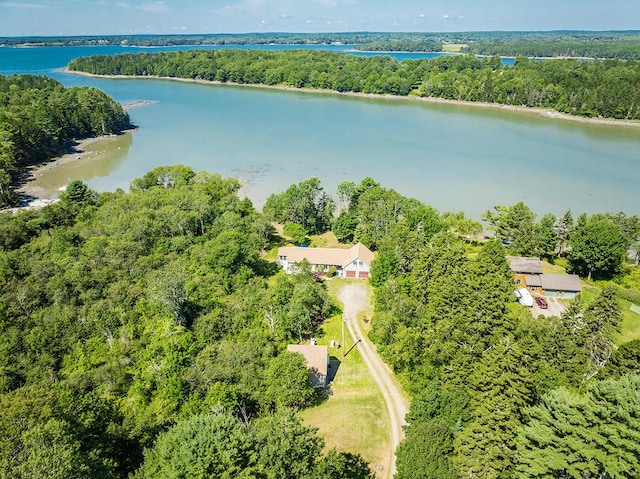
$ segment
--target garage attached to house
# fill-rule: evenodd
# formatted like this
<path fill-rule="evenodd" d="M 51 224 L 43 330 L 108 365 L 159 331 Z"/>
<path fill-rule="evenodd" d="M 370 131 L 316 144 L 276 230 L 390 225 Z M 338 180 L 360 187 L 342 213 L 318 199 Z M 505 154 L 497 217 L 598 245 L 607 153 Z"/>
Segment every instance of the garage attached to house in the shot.
<path fill-rule="evenodd" d="M 335 268 L 335 273 L 345 278 L 364 279 L 369 278 L 370 268 L 375 255 L 360 242 L 348 249 L 344 248 L 318 248 L 296 247 L 281 247 L 278 251 L 278 262 L 288 275 L 298 271 L 297 264 L 305 260 L 309 262 L 314 272 L 321 273 L 327 273 Z"/>
<path fill-rule="evenodd" d="M 544 274 L 540 276 L 543 295 L 549 297 L 573 299 L 580 294 L 582 289 L 580 279 L 577 275 L 563 274 Z"/>

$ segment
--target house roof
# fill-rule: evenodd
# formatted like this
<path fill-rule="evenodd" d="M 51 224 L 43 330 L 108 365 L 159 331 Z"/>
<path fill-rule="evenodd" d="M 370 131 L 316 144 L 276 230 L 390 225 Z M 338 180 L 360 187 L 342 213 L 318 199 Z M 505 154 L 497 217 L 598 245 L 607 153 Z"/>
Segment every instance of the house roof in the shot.
<path fill-rule="evenodd" d="M 542 268 L 542 264 L 540 258 L 532 257 L 518 257 L 508 256 L 507 258 L 510 263 L 510 268 L 513 272 L 518 273 L 539 274 L 543 274 Z"/>
<path fill-rule="evenodd" d="M 527 274 L 525 277 L 525 282 L 527 286 L 532 287 L 541 287 L 542 285 L 541 277 L 545 275 L 531 274 Z"/>
<path fill-rule="evenodd" d="M 541 277 L 541 281 L 543 290 L 568 291 L 577 292 L 581 292 L 582 289 L 580 280 L 577 275 L 567 274 L 543 274 Z"/>
<path fill-rule="evenodd" d="M 328 370 L 328 346 L 324 345 L 288 345 L 287 350 L 291 352 L 302 354 L 306 361 L 308 367 L 315 372 L 310 377 L 310 382 L 313 387 L 322 387 L 326 386 L 326 381 Z"/>
<path fill-rule="evenodd" d="M 343 267 L 349 264 L 357 258 L 363 260 L 366 264 L 371 265 L 374 255 L 370 250 L 360 243 L 349 249 L 329 248 L 284 247 L 279 248 L 278 252 L 278 256 L 285 256 L 287 261 L 297 263 L 306 259 L 309 263 L 314 264 L 330 265 Z"/>

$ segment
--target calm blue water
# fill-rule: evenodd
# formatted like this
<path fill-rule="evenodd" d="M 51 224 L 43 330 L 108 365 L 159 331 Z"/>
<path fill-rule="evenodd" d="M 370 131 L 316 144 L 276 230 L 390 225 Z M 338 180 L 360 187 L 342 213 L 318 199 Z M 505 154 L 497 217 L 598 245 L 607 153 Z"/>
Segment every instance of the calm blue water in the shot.
<path fill-rule="evenodd" d="M 523 200 L 540 215 L 549 212 L 560 214 L 570 207 L 574 214 L 617 211 L 640 215 L 640 128 L 590 125 L 543 118 L 533 114 L 453 105 L 429 104 L 417 101 L 352 98 L 348 96 L 276 91 L 269 89 L 186 83 L 149 79 L 120 80 L 82 77 L 56 71 L 75 56 L 137 50 L 123 47 L 69 47 L 57 48 L 0 49 L 0 73 L 35 73 L 51 75 L 66 85 L 98 86 L 119 101 L 148 100 L 158 102 L 130 109 L 133 121 L 142 127 L 104 162 L 81 164 L 52 173 L 48 179 L 53 191 L 75 177 L 89 182 L 90 186 L 101 191 L 128 187 L 130 180 L 161 164 L 187 164 L 194 168 L 241 178 L 248 183 L 245 192 L 259 208 L 268 194 L 311 176 L 319 176 L 327 192 L 334 193 L 337 184 L 345 180 L 359 181 L 367 175 L 407 196 L 413 196 L 443 211 L 463 211 L 478 220 L 481 213 L 497 204 L 510 204 Z"/>

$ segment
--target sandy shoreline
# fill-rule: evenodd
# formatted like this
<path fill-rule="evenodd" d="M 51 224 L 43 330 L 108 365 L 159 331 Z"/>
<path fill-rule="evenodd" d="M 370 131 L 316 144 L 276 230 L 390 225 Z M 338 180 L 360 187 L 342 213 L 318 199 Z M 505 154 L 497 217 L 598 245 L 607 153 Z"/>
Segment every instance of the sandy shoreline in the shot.
<path fill-rule="evenodd" d="M 65 165 L 73 162 L 85 160 L 91 156 L 96 155 L 96 152 L 88 149 L 88 146 L 98 142 L 115 139 L 122 135 L 133 131 L 137 128 L 130 128 L 118 134 L 107 135 L 77 140 L 73 146 L 64 154 L 58 157 L 52 158 L 43 163 L 27 167 L 23 172 L 14 191 L 18 195 L 19 199 L 20 208 L 37 208 L 56 201 L 42 198 L 43 194 L 43 189 L 35 184 L 35 179 L 50 170 L 62 167 Z"/>
<path fill-rule="evenodd" d="M 640 127 L 640 120 L 624 120 L 600 118 L 590 118 L 562 113 L 552 109 L 499 104 L 493 103 L 453 100 L 431 97 L 403 96 L 349 92 L 338 92 L 334 90 L 330 90 L 256 84 L 244 84 L 229 82 L 212 81 L 200 79 L 191 79 L 172 77 L 115 75 L 100 75 L 68 70 L 64 68 L 64 72 L 88 77 L 124 79 L 154 79 L 214 85 L 225 85 L 243 87 L 258 88 L 309 93 L 329 94 L 343 96 L 400 101 L 419 101 L 430 103 L 465 106 L 516 112 L 532 113 L 546 118 L 590 124 L 620 126 Z"/>

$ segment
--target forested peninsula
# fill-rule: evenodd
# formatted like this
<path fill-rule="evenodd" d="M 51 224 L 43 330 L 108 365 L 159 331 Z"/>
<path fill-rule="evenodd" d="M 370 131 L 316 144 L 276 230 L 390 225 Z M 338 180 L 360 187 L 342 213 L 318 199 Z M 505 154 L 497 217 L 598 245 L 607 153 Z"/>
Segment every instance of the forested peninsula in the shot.
<path fill-rule="evenodd" d="M 340 92 L 419 97 L 549 109 L 562 113 L 583 117 L 628 120 L 640 120 L 640 63 L 635 61 L 608 60 L 604 61 L 555 60 L 535 61 L 519 56 L 513 66 L 503 65 L 499 57 L 477 58 L 471 55 L 443 56 L 429 60 L 405 60 L 401 62 L 387 56 L 362 57 L 343 53 L 301 50 L 269 52 L 265 51 L 223 50 L 127 54 L 73 59 L 68 70 L 103 75 L 170 77 L 210 81 L 327 90 Z"/>
<path fill-rule="evenodd" d="M 120 104 L 98 89 L 85 87 L 66 88 L 55 80 L 45 77 L 29 75 L 14 75 L 12 76 L 0 76 L 0 207 L 12 204 L 16 199 L 11 186 L 17 176 L 25 167 L 45 161 L 63 152 L 70 147 L 74 140 L 103 135 L 118 133 L 131 126 L 129 117 Z"/>

